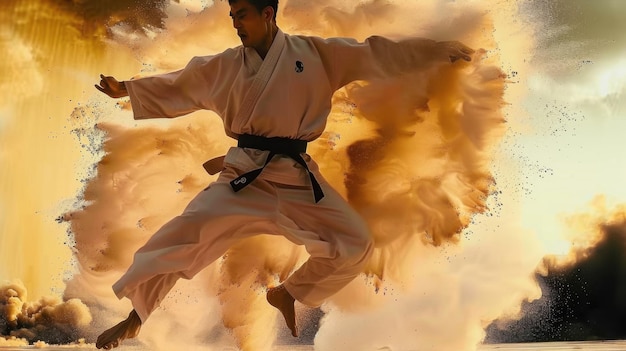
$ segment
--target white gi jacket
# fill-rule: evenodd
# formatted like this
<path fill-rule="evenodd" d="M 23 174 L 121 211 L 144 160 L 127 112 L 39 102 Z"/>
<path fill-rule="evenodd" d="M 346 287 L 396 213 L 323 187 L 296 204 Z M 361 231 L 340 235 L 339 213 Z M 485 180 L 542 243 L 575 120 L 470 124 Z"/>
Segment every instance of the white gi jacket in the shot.
<path fill-rule="evenodd" d="M 264 61 L 253 48 L 237 47 L 212 56 L 194 57 L 185 68 L 175 72 L 128 81 L 126 85 L 131 101 L 135 119 L 168 118 L 180 116 L 202 109 L 214 111 L 222 118 L 226 134 L 236 139 L 241 133 L 268 137 L 282 137 L 311 141 L 319 137 L 324 130 L 329 113 L 334 92 L 350 82 L 397 74 L 438 61 L 442 62 L 448 59 L 432 40 L 420 39 L 405 40 L 397 43 L 383 37 L 371 37 L 362 43 L 346 38 L 323 39 L 318 37 L 292 36 L 279 30 Z M 288 157 L 276 157 L 262 173 L 261 178 L 286 184 L 301 185 L 309 184 L 306 172 Z M 267 151 L 232 148 L 226 156 L 225 163 L 241 170 L 246 171 L 260 167 L 266 158 Z M 317 165 L 305 154 L 305 160 L 317 179 L 321 179 Z"/>

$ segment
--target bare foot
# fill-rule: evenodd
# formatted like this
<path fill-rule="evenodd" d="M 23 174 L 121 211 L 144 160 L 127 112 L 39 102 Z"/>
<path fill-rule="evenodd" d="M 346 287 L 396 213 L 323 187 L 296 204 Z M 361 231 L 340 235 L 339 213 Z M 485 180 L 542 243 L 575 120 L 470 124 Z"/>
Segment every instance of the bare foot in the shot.
<path fill-rule="evenodd" d="M 99 349 L 103 348 L 107 350 L 118 347 L 120 342 L 126 339 L 137 337 L 141 327 L 141 320 L 135 310 L 132 310 L 129 315 L 128 318 L 102 333 L 97 339 L 96 346 Z"/>
<path fill-rule="evenodd" d="M 278 286 L 273 288 L 268 289 L 266 296 L 267 300 L 270 304 L 278 309 L 282 314 L 288 327 L 291 331 L 293 336 L 296 337 L 298 336 L 298 332 L 296 324 L 295 315 L 295 308 L 294 306 L 295 300 L 284 287 L 282 284 Z"/>

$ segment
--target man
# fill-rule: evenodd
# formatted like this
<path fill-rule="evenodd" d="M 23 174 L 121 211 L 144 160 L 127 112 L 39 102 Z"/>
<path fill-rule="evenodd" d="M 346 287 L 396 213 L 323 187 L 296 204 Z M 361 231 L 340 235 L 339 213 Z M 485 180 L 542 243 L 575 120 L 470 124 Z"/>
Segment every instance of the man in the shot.
<path fill-rule="evenodd" d="M 277 0 L 229 0 L 231 18 L 243 45 L 213 56 L 193 58 L 185 68 L 175 72 L 123 82 L 103 75 L 97 89 L 113 98 L 130 96 L 135 119 L 177 117 L 201 109 L 213 110 L 223 119 L 226 134 L 238 140 L 238 147 L 231 148 L 220 163 L 221 173 L 218 179 L 193 199 L 183 213 L 166 224 L 135 254 L 133 263 L 113 288 L 119 298 L 128 297 L 135 307 L 126 320 L 100 334 L 96 347 L 107 349 L 117 347 L 122 340 L 136 336 L 141 326 L 180 277 L 189 279 L 225 253 L 236 240 L 263 233 L 283 235 L 295 243 L 305 246 L 311 257 L 282 284 L 267 291 L 267 301 L 282 313 L 293 336 L 298 336 L 294 305 L 295 300 L 316 307 L 355 278 L 369 259 L 373 247 L 368 228 L 363 220 L 323 178 L 316 164 L 306 153 L 306 143 L 315 140 L 323 132 L 334 92 L 350 82 L 408 72 L 413 68 L 462 59 L 469 61 L 472 50 L 457 42 L 439 42 L 423 39 L 414 39 L 398 42 L 379 37 L 371 37 L 363 43 L 341 38 L 326 39 L 285 34 L 276 26 Z"/>

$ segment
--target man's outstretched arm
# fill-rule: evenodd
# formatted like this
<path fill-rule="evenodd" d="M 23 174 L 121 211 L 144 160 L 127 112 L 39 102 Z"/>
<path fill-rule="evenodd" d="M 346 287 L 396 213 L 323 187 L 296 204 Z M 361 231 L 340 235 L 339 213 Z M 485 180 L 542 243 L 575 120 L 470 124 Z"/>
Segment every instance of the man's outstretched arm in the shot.
<path fill-rule="evenodd" d="M 438 41 L 422 38 L 413 38 L 397 41 L 378 36 L 368 37 L 364 42 L 358 42 L 354 39 L 348 38 L 332 38 L 326 39 L 312 38 L 329 72 L 331 84 L 335 90 L 355 80 L 366 80 L 378 78 L 385 76 L 394 76 L 430 67 L 437 64 L 453 63 L 458 60 L 471 61 L 474 50 L 458 41 Z"/>
<path fill-rule="evenodd" d="M 124 82 L 118 80 L 111 76 L 105 76 L 101 74 L 100 76 L 101 80 L 99 85 L 95 85 L 96 89 L 113 98 L 118 98 L 125 97 L 129 95 Z"/>
<path fill-rule="evenodd" d="M 230 49 L 221 54 L 210 56 L 199 56 L 192 58 L 184 68 L 175 71 L 136 78 L 122 82 L 113 77 L 101 75 L 100 84 L 95 87 L 103 93 L 111 97 L 116 98 L 129 96 L 132 108 L 134 119 L 171 118 L 182 116 L 201 109 L 214 110 L 215 101 L 222 99 L 232 86 L 233 79 L 239 71 L 238 58 L 239 51 Z"/>

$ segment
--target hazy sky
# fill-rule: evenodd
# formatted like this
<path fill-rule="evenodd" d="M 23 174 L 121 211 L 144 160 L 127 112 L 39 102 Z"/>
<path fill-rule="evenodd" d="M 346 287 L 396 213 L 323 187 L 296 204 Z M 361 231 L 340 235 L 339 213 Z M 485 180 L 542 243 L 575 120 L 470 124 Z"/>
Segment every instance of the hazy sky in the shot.
<path fill-rule="evenodd" d="M 622 185 L 626 176 L 626 164 L 625 159 L 626 141 L 623 137 L 626 125 L 626 38 L 623 34 L 626 29 L 626 2 L 617 0 L 586 1 L 582 0 L 559 0 L 555 1 L 527 1 L 521 7 L 527 21 L 535 25 L 537 46 L 531 61 L 533 69 L 527 78 L 528 96 L 524 103 L 528 113 L 527 120 L 531 129 L 525 132 L 512 152 L 520 154 L 528 180 L 529 195 L 525 197 L 526 224 L 541 232 L 559 230 L 557 214 L 571 213 L 585 207 L 594 195 L 605 194 L 610 201 L 626 202 L 626 187 Z"/>

